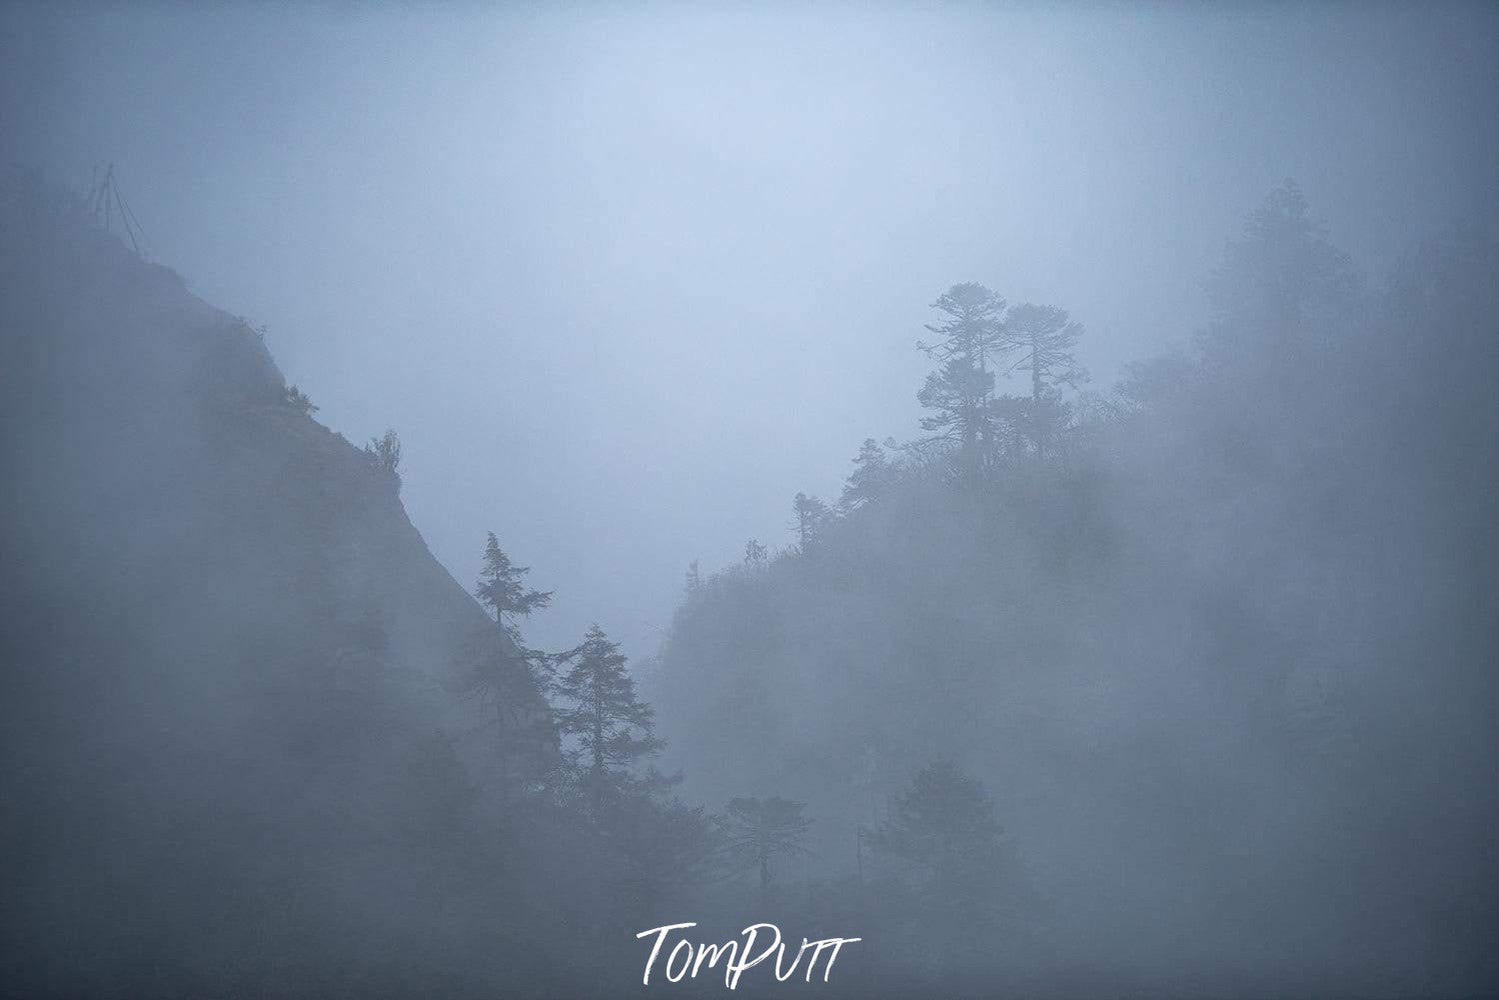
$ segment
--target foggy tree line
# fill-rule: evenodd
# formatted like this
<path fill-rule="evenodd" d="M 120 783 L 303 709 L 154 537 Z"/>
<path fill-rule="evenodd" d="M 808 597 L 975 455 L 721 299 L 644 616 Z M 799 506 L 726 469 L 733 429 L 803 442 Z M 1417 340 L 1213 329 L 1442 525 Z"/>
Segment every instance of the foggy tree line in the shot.
<path fill-rule="evenodd" d="M 519 962 L 543 976 L 558 941 L 599 946 L 545 982 L 564 996 L 639 964 L 627 931 L 694 914 L 732 934 L 750 918 L 880 941 L 861 967 L 891 994 L 918 995 L 935 974 L 967 974 L 984 994 L 1008 972 L 1103 967 L 1110 986 L 1142 969 L 1218 976 L 1273 947 L 1286 981 L 1378 984 L 1410 962 L 1409 939 L 1442 927 L 1446 979 L 1387 981 L 1458 986 L 1483 979 L 1493 909 L 1482 879 L 1493 807 L 1482 795 L 1491 762 L 1494 431 L 1494 246 L 1462 232 L 1420 249 L 1381 292 L 1366 290 L 1289 184 L 1252 213 L 1208 285 L 1215 314 L 1189 352 L 1135 364 L 1109 394 L 1088 394 L 1076 352 L 1082 328 L 1058 308 L 1009 305 L 982 285 L 955 285 L 939 296 L 913 389 L 927 412 L 914 441 L 864 439 L 836 502 L 796 493 L 784 551 L 752 538 L 741 563 L 715 574 L 693 562 L 657 671 L 636 681 L 620 648 L 597 626 L 561 652 L 532 648 L 524 624 L 552 601 L 489 535 L 474 596 L 489 614 L 481 658 L 443 649 L 476 670 L 463 689 L 483 719 L 472 735 L 448 724 L 402 659 L 401 607 L 444 613 L 445 590 L 426 591 L 390 559 L 391 591 L 381 603 L 357 599 L 327 566 L 329 525 L 348 518 L 348 497 L 368 497 L 372 471 L 399 487 L 400 440 L 392 433 L 354 449 L 313 424 L 311 401 L 268 368 L 226 368 L 186 405 L 236 449 L 228 486 L 182 490 L 221 548 L 193 587 L 171 589 L 182 563 L 154 560 L 123 598 L 100 587 L 67 591 L 70 605 L 115 601 L 114 621 L 90 633 L 35 628 L 23 650 L 47 705 L 70 703 L 81 663 L 92 685 L 129 672 L 148 679 L 162 652 L 151 642 L 121 648 L 119 621 L 155 619 L 159 594 L 178 593 L 179 651 L 240 625 L 241 611 L 198 594 L 255 592 L 269 628 L 227 656 L 235 687 L 230 772 L 209 768 L 204 800 L 184 800 L 176 784 L 186 734 L 158 731 L 158 715 L 131 711 L 110 731 L 85 714 L 44 749 L 64 761 L 119 753 L 119 731 L 147 741 L 133 761 L 147 800 L 182 830 L 213 817 L 198 841 L 162 838 L 156 817 L 100 799 L 38 767 L 24 796 L 55 821 L 27 835 L 65 838 L 85 875 L 79 898 L 98 925 L 128 925 L 129 904 L 224 885 L 209 905 L 156 909 L 157 938 L 204 955 L 251 935 L 296 977 L 344 963 L 374 969 L 399 940 L 398 970 L 424 981 L 456 955 L 501 983 Z M 155 401 L 163 388 L 130 358 L 131 338 L 88 337 L 66 349 L 130 381 L 121 397 Z M 198 448 L 161 440 L 142 480 L 207 484 L 225 472 Z M 143 529 L 131 512 L 101 501 L 110 527 L 56 565 Z M 270 480 L 287 502 L 203 508 L 200 498 L 250 498 Z M 102 983 L 142 939 L 121 936 L 95 967 Z M 266 851 L 288 829 L 305 839 L 288 857 Z M 238 327 L 205 349 L 255 343 Z M 691 780 L 659 768 L 684 750 Z M 269 877 L 223 862 L 262 857 Z M 111 428 L 122 410 L 103 406 L 89 418 Z M 347 923 L 350 908 L 376 914 L 371 924 Z M 49 948 L 75 962 L 71 937 Z"/>
<path fill-rule="evenodd" d="M 528 615 L 549 605 L 553 594 L 526 587 L 528 568 L 514 565 L 491 533 L 476 595 L 509 641 L 510 655 L 497 660 L 474 687 L 496 704 L 497 747 L 505 761 L 531 760 L 529 773 L 517 775 L 502 763 L 508 794 L 543 798 L 583 817 L 636 867 L 663 875 L 668 867 L 652 852 L 667 843 L 707 885 L 756 878 L 762 895 L 772 892 L 784 863 L 816 856 L 806 844 L 814 825 L 806 803 L 781 795 L 731 797 L 720 814 L 686 806 L 673 792 L 683 775 L 663 775 L 653 763 L 666 744 L 656 735 L 655 710 L 640 697 L 618 645 L 596 624 L 573 649 L 548 654 L 528 647 L 519 626 Z M 1083 328 L 1061 308 L 1024 303 L 1013 307 L 983 284 L 963 283 L 946 290 L 934 304 L 940 318 L 926 329 L 937 338 L 916 346 L 938 366 L 926 376 L 917 397 L 930 414 L 920 422 L 927 435 L 903 445 L 866 438 L 836 504 L 799 492 L 792 504 L 794 548 L 775 557 L 757 538 L 745 543 L 743 567 L 761 573 L 787 554 L 813 558 L 839 522 L 872 505 L 906 480 L 933 476 L 952 489 L 983 492 L 1014 468 L 1038 468 L 1064 459 L 1080 429 L 1063 391 L 1085 384 L 1088 375 L 1074 353 Z M 916 770 L 910 784 L 893 797 L 886 818 L 857 826 L 854 849 L 861 874 L 865 847 L 882 860 L 873 876 L 891 900 L 902 900 L 947 952 L 976 947 L 1016 896 L 994 803 L 984 786 L 943 756 Z M 531 683 L 547 694 L 549 713 L 525 719 L 506 709 L 519 682 Z M 694 560 L 684 576 L 689 604 L 712 584 Z M 1023 395 L 997 392 L 999 380 L 1018 374 L 1030 384 Z M 526 752 L 537 746 L 556 748 L 552 756 Z M 831 867 L 842 871 L 848 858 L 838 858 Z"/>
<path fill-rule="evenodd" d="M 550 654 L 528 647 L 520 627 L 525 618 L 550 605 L 554 593 L 530 588 L 524 581 L 530 567 L 515 565 L 490 533 L 476 595 L 505 636 L 511 652 L 496 658 L 475 681 L 474 690 L 495 705 L 496 747 L 507 798 L 549 801 L 585 820 L 637 867 L 680 882 L 683 872 L 667 873 L 673 863 L 688 859 L 687 871 L 704 885 L 734 884 L 744 875 L 757 882 L 762 895 L 773 892 L 782 862 L 811 855 L 806 843 L 813 822 L 806 803 L 778 796 L 734 796 L 717 815 L 684 805 L 672 792 L 681 775 L 665 776 L 651 764 L 665 745 L 655 732 L 655 711 L 639 695 L 621 650 L 597 624 L 590 627 L 578 646 Z M 975 884 L 972 867 L 996 858 L 1000 834 L 992 801 L 979 783 L 948 761 L 938 761 L 918 773 L 887 824 L 860 833 L 872 847 L 901 862 L 933 926 L 948 929 L 956 918 L 981 931 L 987 925 L 981 906 L 953 911 L 945 901 L 957 880 Z M 528 718 L 515 712 L 517 685 L 528 681 L 547 694 L 550 713 Z M 757 566 L 767 558 L 763 547 L 751 541 L 748 552 Z M 694 563 L 687 575 L 689 591 L 703 585 Z M 821 504 L 805 506 L 823 520 L 832 514 Z M 529 771 L 515 771 L 512 761 L 529 761 Z M 647 899 L 658 886 L 636 884 Z M 553 757 L 533 752 L 538 747 L 559 749 Z M 803 545 L 814 545 L 810 531 Z"/>
<path fill-rule="evenodd" d="M 917 350 L 938 363 L 921 384 L 916 398 L 930 413 L 919 420 L 927 435 L 900 445 L 892 437 L 883 444 L 869 437 L 862 444 L 838 500 L 832 504 L 801 491 L 792 498 L 793 554 L 810 555 L 838 519 L 878 499 L 888 489 L 913 472 L 939 470 L 951 484 L 980 492 L 1023 463 L 1038 466 L 1064 458 L 1086 428 L 1078 420 L 1077 405 L 1063 396 L 1063 389 L 1077 390 L 1091 379 L 1075 350 L 1084 330 L 1064 308 L 1026 303 L 1010 306 L 1005 298 L 981 283 L 965 282 L 951 286 L 932 303 L 940 318 L 925 327 L 936 339 L 917 341 Z M 764 566 L 769 558 L 768 547 L 753 538 L 746 543 L 743 563 L 751 569 Z M 1019 373 L 1030 383 L 1028 393 L 998 393 L 999 381 Z M 703 582 L 696 560 L 688 570 L 688 594 L 698 593 Z M 1127 394 L 1131 388 L 1120 387 L 1115 394 Z"/>
<path fill-rule="evenodd" d="M 498 744 L 522 761 L 525 745 L 556 748 L 533 756 L 529 773 L 506 776 L 513 794 L 578 817 L 628 874 L 618 897 L 642 908 L 670 893 L 742 896 L 749 886 L 804 918 L 864 921 L 905 940 L 909 966 L 977 971 L 1013 959 L 987 951 L 998 927 L 1016 935 L 1053 905 L 1002 828 L 990 783 L 1007 803 L 1030 780 L 1021 769 L 975 773 L 965 759 L 986 751 L 989 712 L 1035 681 L 999 665 L 996 647 L 1038 648 L 1068 619 L 1057 610 L 1056 581 L 1117 558 L 1122 544 L 1100 517 L 1100 468 L 1125 468 L 1138 500 L 1114 497 L 1116 511 L 1136 502 L 1168 506 L 1160 485 L 1189 476 L 1186 494 L 1240 490 L 1261 469 L 1240 453 L 1298 433 L 1349 434 L 1348 417 L 1332 401 L 1356 398 L 1358 382 L 1314 394 L 1350 324 L 1357 287 L 1346 258 L 1330 246 L 1295 187 L 1287 184 L 1252 214 L 1209 284 L 1218 317 L 1197 336 L 1193 353 L 1137 362 L 1108 393 L 1090 393 L 1078 349 L 1084 328 L 1063 308 L 1007 300 L 976 282 L 954 285 L 938 296 L 919 354 L 934 364 L 917 385 L 922 435 L 908 441 L 865 439 L 835 503 L 799 491 L 791 503 L 792 546 L 775 553 L 760 539 L 746 541 L 742 564 L 714 574 L 690 564 L 659 687 L 675 731 L 686 732 L 724 807 L 715 814 L 681 801 L 682 774 L 662 775 L 654 765 L 667 745 L 617 646 L 596 626 L 571 650 L 545 654 L 527 648 L 518 623 L 548 602 L 490 539 L 478 596 L 513 642 L 514 656 L 494 665 L 490 693 L 503 692 L 506 670 L 546 690 L 551 710 L 529 719 L 497 719 Z M 1334 731 L 1349 724 L 1332 701 L 1309 707 L 1263 649 L 1276 641 L 1226 594 L 1215 619 L 1187 625 L 1225 700 L 1211 711 L 1278 747 L 1318 747 L 1317 767 L 1339 768 Z M 812 692 L 816 722 L 796 721 L 796 706 L 779 693 L 809 676 L 847 701 L 842 706 Z M 1189 431 L 1169 472 L 1152 470 L 1148 440 Z M 837 784 L 859 755 L 869 755 L 875 776 L 853 796 Z M 1287 490 L 1328 478 L 1327 466 L 1282 472 Z M 796 759 L 817 761 L 799 774 L 776 762 L 782 741 L 799 741 Z M 743 780 L 768 795 L 749 796 L 723 782 L 742 762 Z M 896 623 L 858 632 L 865 609 Z M 674 693 L 673 683 L 700 692 L 690 704 Z M 1151 546 L 1171 529 L 1148 528 Z M 832 594 L 848 603 L 820 612 Z M 1186 723 L 1173 738 L 1192 746 Z M 974 624 L 1004 620 L 1003 632 Z M 1128 635 L 1124 619 L 1105 626 Z"/>
<path fill-rule="evenodd" d="M 1499 586 L 1499 204 L 1493 184 L 1499 16 L 1467 7 L 1202 13 L 903 10 L 890 17 L 786 9 L 766 18 L 682 8 L 382 18 L 50 12 L 0 7 L 0 97 L 15 155 L 70 173 L 100 155 L 128 165 L 158 243 L 203 273 L 182 276 L 152 259 L 112 171 L 83 198 L 28 167 L 0 164 L 0 437 L 7 447 L 0 530 L 0 996 L 639 996 L 644 929 L 694 921 L 692 941 L 726 942 L 753 920 L 795 939 L 859 938 L 830 984 L 747 977 L 743 993 L 874 997 L 1499 996 Z M 819 479 L 783 479 L 767 520 L 727 530 L 724 566 L 690 560 L 656 648 L 636 650 L 621 629 L 693 552 L 683 533 L 758 505 L 748 469 L 801 469 L 830 431 L 842 437 Z M 474 500 L 498 489 L 547 508 L 548 538 L 462 528 L 481 565 L 460 583 L 439 558 Z M 1278 161 L 1302 171 L 1378 273 L 1360 273 L 1293 182 L 1254 191 Z M 539 642 L 560 573 L 605 623 Z M 456 488 L 400 502 L 414 433 Z M 413 426 L 348 440 L 325 418 L 398 404 Z M 213 305 L 264 296 L 294 351 L 272 352 L 265 328 Z M 646 991 L 717 995 L 716 977 L 676 982 L 666 949 Z M 836 391 L 890 363 L 906 369 L 896 395 Z M 1097 384 L 1105 354 L 1176 342 Z M 768 444 L 751 433 L 766 420 L 806 432 Z"/>
<path fill-rule="evenodd" d="M 1287 180 L 1249 216 L 1242 239 L 1230 241 L 1223 262 L 1207 284 L 1220 318 L 1195 336 L 1195 362 L 1178 353 L 1129 363 L 1124 378 L 1105 394 L 1084 391 L 1092 378 L 1076 352 L 1085 328 L 1062 307 L 1025 302 L 1014 305 L 982 283 L 964 282 L 948 287 L 931 305 L 939 317 L 924 328 L 934 337 L 917 341 L 916 349 L 935 363 L 915 395 L 928 414 L 919 419 L 924 435 L 907 441 L 864 439 L 835 503 L 801 491 L 793 496 L 790 527 L 796 540 L 784 555 L 809 555 L 838 521 L 903 485 L 936 477 L 950 487 L 993 493 L 1042 469 L 1067 467 L 1116 428 L 1163 401 L 1180 400 L 1191 387 L 1201 391 L 1215 378 L 1274 379 L 1284 388 L 1315 376 L 1307 338 L 1296 335 L 1301 324 L 1334 299 L 1346 299 L 1358 286 L 1349 258 L 1327 241 L 1297 185 Z M 772 557 L 770 548 L 755 538 L 745 545 L 744 566 L 763 567 Z M 701 592 L 703 578 L 696 560 L 689 571 L 688 594 Z M 1024 392 L 1000 392 L 1000 381 L 1016 377 L 1029 384 Z"/>
<path fill-rule="evenodd" d="M 1458 844 L 1408 856 L 1408 837 L 1445 845 L 1451 830 L 1396 803 L 1469 810 L 1407 772 L 1392 782 L 1370 776 L 1392 754 L 1444 773 L 1475 775 L 1492 740 L 1474 730 L 1434 740 L 1411 705 L 1431 713 L 1430 677 L 1463 691 L 1484 691 L 1474 594 L 1495 537 L 1479 510 L 1494 468 L 1496 417 L 1491 389 L 1494 243 L 1458 226 L 1414 249 L 1383 288 L 1370 288 L 1317 221 L 1298 187 L 1287 181 L 1250 212 L 1206 280 L 1210 318 L 1181 350 L 1128 365 L 1117 386 L 1092 392 L 1079 353 L 1084 328 L 1060 306 L 1009 303 L 986 285 L 958 283 L 939 295 L 918 353 L 932 363 L 913 388 L 925 412 L 914 439 L 865 438 L 836 501 L 796 493 L 790 505 L 791 544 L 772 555 L 752 539 L 741 563 L 711 574 L 694 565 L 652 687 L 676 752 L 693 761 L 692 784 L 715 789 L 750 776 L 810 805 L 809 849 L 826 860 L 857 842 L 865 879 L 881 879 L 891 924 L 922 910 L 918 885 L 942 885 L 951 905 L 923 938 L 932 951 L 957 948 L 960 928 L 1058 920 L 1076 937 L 1096 904 L 1089 890 L 1024 875 L 1038 862 L 1094 865 L 1130 845 L 1123 869 L 1089 868 L 1098 899 L 1128 896 L 1130 872 L 1231 901 L 1232 911 L 1156 912 L 1140 941 L 1212 929 L 1214 947 L 1233 952 L 1232 920 L 1272 921 L 1276 940 L 1316 939 L 1324 952 L 1306 968 L 1367 969 L 1367 952 L 1326 930 L 1345 927 L 1386 943 L 1391 961 L 1439 904 L 1384 904 L 1378 866 L 1416 866 L 1401 882 L 1440 884 L 1479 913 L 1462 874 L 1483 862 Z M 1416 595 L 1445 624 L 1419 625 L 1400 611 Z M 1232 846 L 1260 826 L 1276 831 L 1246 859 Z M 1072 802 L 1106 802 L 1107 836 Z M 1044 831 L 1061 830 L 1090 848 L 1061 854 Z M 1013 961 L 967 945 L 971 970 Z M 1165 785 L 1175 793 L 1146 803 L 1124 790 Z M 1366 832 L 1395 807 L 1401 832 Z M 1139 946 L 1112 927 L 1120 962 Z M 1116 719 L 1091 691 L 1125 700 Z M 1276 777 L 1268 787 L 1245 778 L 1249 766 Z M 1076 734 L 1103 725 L 1097 751 Z M 1151 960 L 1169 968 L 1182 958 L 1169 948 Z"/>

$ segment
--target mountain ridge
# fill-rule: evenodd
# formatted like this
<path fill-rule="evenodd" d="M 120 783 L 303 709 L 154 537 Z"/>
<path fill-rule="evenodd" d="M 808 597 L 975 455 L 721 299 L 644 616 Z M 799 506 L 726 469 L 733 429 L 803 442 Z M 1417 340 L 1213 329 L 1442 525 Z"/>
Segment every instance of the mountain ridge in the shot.
<path fill-rule="evenodd" d="M 0 643 L 10 668 L 3 682 L 4 799 L 14 807 L 0 834 L 6 857 L 0 925 L 8 982 L 32 992 L 166 993 L 234 984 L 250 991 L 304 990 L 320 976 L 377 975 L 394 991 L 405 972 L 430 985 L 455 932 L 435 918 L 452 906 L 484 905 L 482 887 L 454 893 L 452 838 L 476 839 L 505 805 L 492 784 L 497 752 L 486 703 L 464 696 L 485 670 L 504 673 L 511 707 L 535 718 L 548 710 L 506 637 L 432 555 L 400 503 L 398 480 L 344 438 L 313 420 L 253 328 L 192 295 L 176 272 L 133 255 L 65 193 L 17 171 L 0 181 L 0 392 L 10 484 L 0 500 L 0 595 L 11 612 Z M 53 929 L 81 919 L 92 947 L 82 955 Z M 411 903 L 398 920 L 374 904 L 394 892 Z M 545 742 L 502 753 L 555 753 Z"/>

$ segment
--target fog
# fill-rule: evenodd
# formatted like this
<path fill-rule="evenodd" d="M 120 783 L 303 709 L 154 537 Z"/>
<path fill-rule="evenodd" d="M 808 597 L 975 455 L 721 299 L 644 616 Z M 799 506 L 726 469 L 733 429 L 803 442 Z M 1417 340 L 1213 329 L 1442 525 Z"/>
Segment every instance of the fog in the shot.
<path fill-rule="evenodd" d="M 1188 11 L 1152 6 L 798 10 L 775 6 L 731 12 L 680 6 L 504 10 L 158 6 L 8 13 L 8 99 L 27 127 L 22 157 L 83 188 L 95 166 L 112 161 L 154 258 L 177 268 L 204 299 L 264 326 L 282 369 L 313 396 L 326 423 L 358 442 L 393 426 L 406 444 L 406 504 L 438 557 L 462 582 L 475 576 L 484 531 L 495 530 L 559 597 L 532 625 L 537 638 L 559 647 L 598 619 L 637 656 L 653 651 L 692 558 L 711 568 L 737 561 L 745 538 L 786 545 L 789 494 L 834 492 L 861 439 L 909 433 L 922 361 L 911 351 L 936 291 L 957 280 L 986 281 L 1013 300 L 1061 301 L 1090 329 L 1083 353 L 1098 382 L 1112 382 L 1124 364 L 1182 342 L 1204 320 L 1203 273 L 1244 214 L 1279 181 L 1292 176 L 1361 268 L 1378 275 L 1423 233 L 1453 218 L 1494 211 L 1493 23 L 1469 9 L 1214 7 Z"/>
<path fill-rule="evenodd" d="M 6 509 L 12 717 L 10 798 L 47 819 L 7 836 L 62 871 L 70 855 L 43 832 L 127 813 L 68 734 L 149 772 L 209 744 L 218 718 L 264 782 L 226 806 L 210 766 L 161 792 L 181 822 L 243 810 L 277 829 L 279 781 L 319 762 L 382 761 L 347 778 L 352 814 L 408 822 L 449 786 L 475 790 L 451 825 L 368 849 L 423 888 L 328 874 L 297 848 L 201 837 L 201 872 L 318 869 L 296 912 L 335 943 L 262 967 L 239 953 L 255 922 L 228 903 L 222 939 L 180 942 L 191 908 L 162 903 L 152 977 L 94 940 L 42 879 L 7 916 L 9 991 L 101 995 L 454 993 L 615 995 L 638 989 L 646 915 L 736 930 L 759 920 L 883 942 L 884 972 L 841 956 L 846 989 L 989 994 L 1478 995 L 1499 984 L 1481 941 L 1495 927 L 1492 630 L 1494 242 L 1499 230 L 1499 15 L 1480 5 L 1037 5 L 796 5 L 12 5 L 0 12 L 0 149 L 6 170 L 7 448 L 18 486 Z M 970 411 L 927 390 L 935 300 L 969 281 L 1018 304 L 1055 303 L 1083 328 L 1067 355 L 1092 379 L 1034 379 L 1002 308 L 999 377 Z M 571 651 L 595 622 L 629 659 L 657 733 L 607 764 L 567 701 Z M 923 884 L 900 806 L 927 789 L 950 815 L 991 802 L 1006 858 L 964 854 L 966 895 L 943 869 Z M 378 659 L 378 718 L 309 715 L 285 741 L 236 703 L 239 676 L 277 676 L 268 705 L 363 689 L 364 656 Z M 723 861 L 783 796 L 813 821 L 786 857 L 751 867 L 739 901 L 718 891 Z M 952 919 L 1012 942 L 996 969 L 957 933 L 931 945 L 930 892 Z M 443 930 L 393 970 L 367 955 L 414 932 L 418 911 Z M 78 716 L 66 694 L 72 669 L 126 679 Z M 131 829 L 110 872 L 155 865 L 164 834 Z M 107 164 L 140 229 L 88 207 Z M 475 958 L 488 934 L 532 956 L 523 977 Z M 879 487 L 845 483 L 869 438 L 888 444 Z M 676 870 L 631 848 L 616 823 L 696 859 Z M 400 473 L 317 428 L 362 444 L 395 429 Z M 543 943 L 551 931 L 597 943 L 579 972 Z M 49 634 L 92 605 L 89 629 L 46 651 Z M 100 548 L 109 571 L 84 584 L 67 568 Z M 413 787 L 361 783 L 418 759 Z M 526 576 L 495 575 L 487 533 Z M 834 508 L 795 522 L 798 491 Z M 484 581 L 521 581 L 512 595 L 486 599 Z M 258 887 L 243 912 L 280 914 Z M 494 842 L 472 868 L 459 842 Z M 650 762 L 686 778 L 657 788 Z M 295 742 L 295 766 L 264 763 Z"/>

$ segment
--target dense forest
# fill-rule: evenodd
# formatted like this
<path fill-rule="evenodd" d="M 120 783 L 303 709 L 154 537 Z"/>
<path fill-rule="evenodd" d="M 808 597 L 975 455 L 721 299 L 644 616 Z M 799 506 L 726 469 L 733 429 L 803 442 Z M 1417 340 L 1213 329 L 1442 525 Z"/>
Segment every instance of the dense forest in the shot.
<path fill-rule="evenodd" d="M 1499 993 L 1499 227 L 1488 179 L 1499 134 L 1472 114 L 1499 86 L 1499 21 L 1486 9 L 1198 8 L 702 10 L 683 8 L 458 11 L 48 10 L 16 4 L 0 20 L 0 694 L 0 997 L 708 997 L 1475 997 Z M 74 169 L 103 149 L 87 187 Z"/>
<path fill-rule="evenodd" d="M 1126 381 L 1104 392 L 1082 390 L 1083 328 L 1056 307 L 1013 304 L 982 285 L 958 284 L 938 297 L 923 350 L 936 364 L 920 388 L 927 434 L 902 445 L 864 441 L 842 495 L 830 504 L 798 494 L 792 506 L 796 541 L 771 560 L 752 542 L 744 563 L 703 579 L 694 567 L 653 685 L 674 760 L 688 765 L 689 788 L 771 790 L 811 802 L 818 861 L 802 866 L 806 878 L 862 870 L 886 901 L 946 884 L 930 868 L 917 880 L 901 829 L 914 808 L 966 830 L 1001 824 L 999 863 L 974 858 L 956 878 L 1014 947 L 979 941 L 964 969 L 979 979 L 1056 960 L 1110 982 L 1127 968 L 1163 989 L 1170 969 L 1207 990 L 1465 991 L 1495 975 L 1487 940 L 1496 922 L 1489 829 L 1497 801 L 1482 776 L 1493 768 L 1495 497 L 1499 411 L 1488 382 L 1499 351 L 1493 332 L 1498 257 L 1489 235 L 1459 230 L 1413 251 L 1398 273 L 1376 283 L 1360 277 L 1289 181 L 1252 212 L 1208 280 L 1216 315 L 1188 354 L 1137 362 Z M 948 902 L 932 914 L 897 902 L 883 912 L 911 923 L 912 962 L 981 922 Z M 910 804 L 936 767 L 961 777 L 925 811 Z M 1415 961 L 1413 940 L 1439 948 Z M 1004 394 L 1011 373 L 1030 391 Z"/>
<path fill-rule="evenodd" d="M 1216 316 L 1186 355 L 1145 360 L 1107 391 L 1087 383 L 1084 326 L 1059 307 L 1014 302 L 976 282 L 942 291 L 913 355 L 931 367 L 913 386 L 927 415 L 910 441 L 863 442 L 839 498 L 793 497 L 785 548 L 748 541 L 742 565 L 687 573 L 682 604 L 641 692 L 620 647 L 595 626 L 570 650 L 531 649 L 523 629 L 550 601 L 491 533 L 469 598 L 434 565 L 399 509 L 401 443 L 393 432 L 358 449 L 317 425 L 313 401 L 282 379 L 251 325 L 206 307 L 98 228 L 78 197 L 17 174 L 7 182 L 6 329 L 42 333 L 7 337 L 12 465 L 29 471 L 11 497 L 7 537 L 6 603 L 29 612 L 7 630 L 7 857 L 6 966 L 12 992 L 183 994 L 229 990 L 488 993 L 521 976 L 533 993 L 610 992 L 647 954 L 632 932 L 693 920 L 704 940 L 728 941 L 753 917 L 812 938 L 857 937 L 827 989 L 1054 992 L 1459 993 L 1493 981 L 1494 639 L 1499 407 L 1487 384 L 1496 362 L 1496 247 L 1486 234 L 1453 230 L 1378 283 L 1359 276 L 1289 181 L 1252 212 L 1209 278 Z M 216 571 L 186 590 L 176 580 L 209 551 Z M 97 719 L 90 705 L 132 706 L 124 718 Z"/>

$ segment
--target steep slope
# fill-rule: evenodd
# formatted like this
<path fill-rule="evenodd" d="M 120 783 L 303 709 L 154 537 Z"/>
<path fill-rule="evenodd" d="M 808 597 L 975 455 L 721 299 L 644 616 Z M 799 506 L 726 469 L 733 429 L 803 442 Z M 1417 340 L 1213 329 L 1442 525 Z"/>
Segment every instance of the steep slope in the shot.
<path fill-rule="evenodd" d="M 0 785 L 0 984 L 19 993 L 217 994 L 390 988 L 459 976 L 453 956 L 496 927 L 461 913 L 506 889 L 473 885 L 475 872 L 499 873 L 517 862 L 482 833 L 496 809 L 485 789 L 495 753 L 462 689 L 477 670 L 506 661 L 501 635 L 431 555 L 399 503 L 397 482 L 289 399 L 282 376 L 254 330 L 190 295 L 174 272 L 144 262 L 93 226 L 73 200 L 14 173 L 0 183 L 0 392 L 6 486 L 0 499 L 0 729 L 4 765 Z M 546 711 L 535 688 L 518 681 L 513 709 Z"/>

